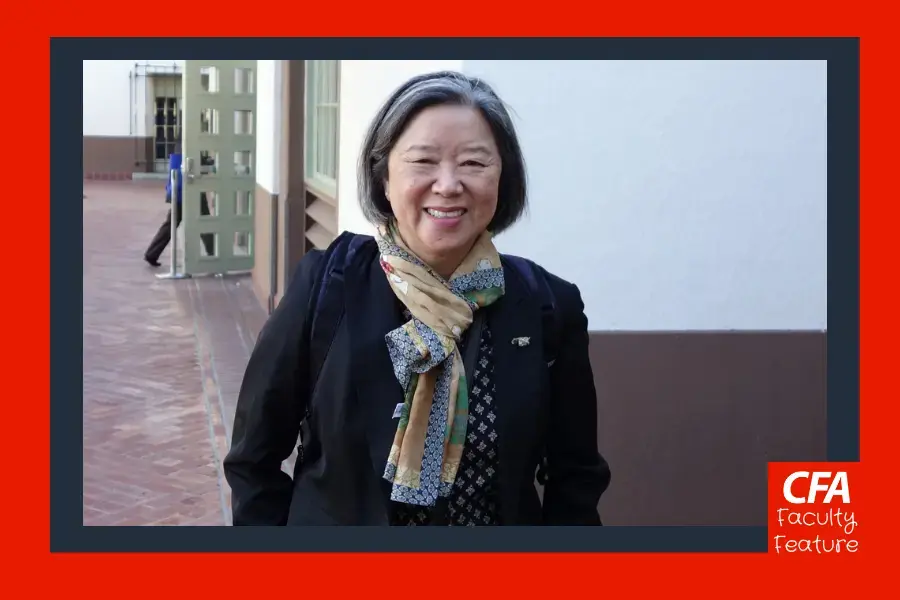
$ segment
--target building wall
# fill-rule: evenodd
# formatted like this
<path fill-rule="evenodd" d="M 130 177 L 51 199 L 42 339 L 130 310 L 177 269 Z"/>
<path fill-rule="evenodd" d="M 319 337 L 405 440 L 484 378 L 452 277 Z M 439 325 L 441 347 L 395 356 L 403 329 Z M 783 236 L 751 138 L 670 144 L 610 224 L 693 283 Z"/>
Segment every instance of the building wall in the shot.
<path fill-rule="evenodd" d="M 257 169 L 257 182 L 274 195 L 279 192 L 278 186 L 281 165 L 278 159 L 281 137 L 281 107 L 282 61 L 270 60 L 259 60 L 257 64 Z"/>
<path fill-rule="evenodd" d="M 150 91 L 146 77 L 129 78 L 129 74 L 134 74 L 136 64 L 167 65 L 183 65 L 183 61 L 149 60 L 84 60 L 83 65 L 83 170 L 86 177 L 123 179 L 131 177 L 131 173 L 152 170 L 153 153 L 152 132 L 148 126 L 147 99 Z M 132 101 L 135 109 L 131 111 Z"/>
<path fill-rule="evenodd" d="M 134 135 L 132 119 L 129 108 L 129 87 L 131 83 L 129 76 L 137 61 L 129 60 L 84 60 L 83 65 L 83 136 L 120 137 Z M 142 128 L 138 135 L 145 135 Z"/>
<path fill-rule="evenodd" d="M 824 61 L 466 61 L 465 71 L 488 79 L 516 112 L 531 176 L 531 217 L 498 240 L 505 250 L 533 257 L 553 271 L 580 284 L 593 330 L 822 330 L 826 328 L 826 93 Z"/>
<path fill-rule="evenodd" d="M 610 522 L 628 524 L 765 524 L 765 465 L 768 460 L 825 459 L 825 390 L 827 309 L 826 87 L 824 62 L 758 61 L 465 61 L 464 71 L 487 79 L 514 109 L 530 171 L 531 213 L 525 221 L 497 239 L 502 251 L 528 256 L 581 287 L 589 322 L 592 358 L 599 397 L 601 445 L 613 466 L 613 484 L 602 506 Z"/>
<path fill-rule="evenodd" d="M 356 160 L 365 127 L 389 92 L 414 73 L 451 67 L 485 78 L 511 106 L 529 166 L 530 215 L 496 241 L 502 251 L 526 256 L 580 286 L 591 333 L 591 355 L 599 401 L 600 447 L 611 463 L 614 481 L 601 506 L 607 523 L 654 525 L 764 525 L 766 464 L 770 460 L 825 459 L 826 281 L 826 67 L 824 62 L 756 61 L 344 61 L 341 86 L 340 229 L 369 233 L 356 203 Z"/>
<path fill-rule="evenodd" d="M 256 90 L 257 98 L 256 164 L 257 184 L 254 200 L 254 267 L 252 276 L 254 291 L 262 306 L 269 308 L 273 301 L 272 296 L 277 282 L 277 265 L 272 265 L 278 254 L 278 200 L 281 163 L 280 158 L 280 148 L 282 137 L 282 61 L 262 60 L 257 62 Z"/>

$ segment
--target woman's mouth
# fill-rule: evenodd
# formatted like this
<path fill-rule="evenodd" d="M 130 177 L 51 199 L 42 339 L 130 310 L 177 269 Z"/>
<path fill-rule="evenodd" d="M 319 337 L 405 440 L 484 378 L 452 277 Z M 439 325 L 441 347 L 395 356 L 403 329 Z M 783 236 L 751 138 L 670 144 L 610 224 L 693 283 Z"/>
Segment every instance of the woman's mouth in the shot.
<path fill-rule="evenodd" d="M 467 211 L 465 209 L 440 210 L 432 208 L 426 208 L 425 210 L 427 214 L 437 219 L 452 219 L 460 217 Z"/>

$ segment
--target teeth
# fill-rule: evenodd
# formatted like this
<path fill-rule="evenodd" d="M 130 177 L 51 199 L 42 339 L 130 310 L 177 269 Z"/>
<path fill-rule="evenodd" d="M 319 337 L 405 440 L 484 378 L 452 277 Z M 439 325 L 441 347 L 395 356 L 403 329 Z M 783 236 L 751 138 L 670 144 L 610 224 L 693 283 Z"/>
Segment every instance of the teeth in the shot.
<path fill-rule="evenodd" d="M 426 209 L 426 212 L 430 215 L 436 218 L 453 218 L 461 216 L 465 211 L 462 209 L 457 210 L 448 212 L 441 211 L 433 209 Z"/>

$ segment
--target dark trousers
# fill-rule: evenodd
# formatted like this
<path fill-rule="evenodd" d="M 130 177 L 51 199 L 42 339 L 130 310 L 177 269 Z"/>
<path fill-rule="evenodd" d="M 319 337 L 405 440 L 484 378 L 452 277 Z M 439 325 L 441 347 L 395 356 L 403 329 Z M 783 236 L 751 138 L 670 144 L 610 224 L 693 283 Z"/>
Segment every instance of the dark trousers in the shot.
<path fill-rule="evenodd" d="M 173 210 L 175 212 L 176 222 L 176 229 L 182 221 L 181 204 L 173 204 L 168 212 L 164 221 L 151 241 L 145 253 L 145 258 L 150 261 L 154 262 L 158 262 L 161 255 L 171 240 L 171 222 Z M 215 252 L 214 235 L 209 234 L 201 234 L 201 239 L 208 256 L 214 256 Z M 201 215 L 210 215 L 208 203 L 205 197 L 201 194 Z"/>

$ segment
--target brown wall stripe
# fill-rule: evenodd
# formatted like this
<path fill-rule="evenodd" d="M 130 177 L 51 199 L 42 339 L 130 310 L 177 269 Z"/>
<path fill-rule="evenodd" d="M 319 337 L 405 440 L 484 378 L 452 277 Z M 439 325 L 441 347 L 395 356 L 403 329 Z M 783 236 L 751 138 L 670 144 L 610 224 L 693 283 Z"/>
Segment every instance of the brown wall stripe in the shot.
<path fill-rule="evenodd" d="M 599 446 L 611 465 L 612 482 L 600 505 L 606 523 L 613 525 L 766 525 L 766 470 L 768 461 L 815 461 L 826 460 L 826 332 L 687 332 L 655 333 L 591 333 L 590 350 L 598 396 Z"/>

